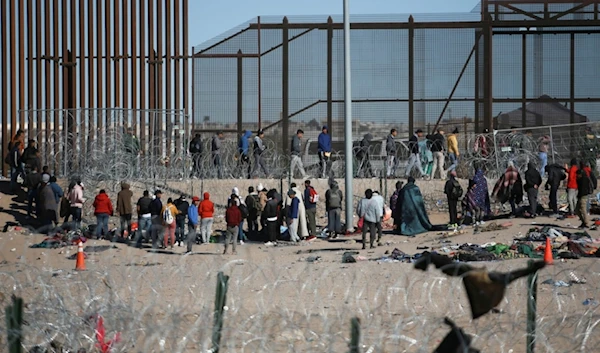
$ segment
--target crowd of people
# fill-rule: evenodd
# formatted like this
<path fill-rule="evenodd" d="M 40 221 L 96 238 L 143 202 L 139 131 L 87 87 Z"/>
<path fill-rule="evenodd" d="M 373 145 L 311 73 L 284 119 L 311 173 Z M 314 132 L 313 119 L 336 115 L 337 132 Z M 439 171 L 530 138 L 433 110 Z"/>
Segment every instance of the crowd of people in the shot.
<path fill-rule="evenodd" d="M 440 127 L 433 135 L 426 135 L 419 129 L 410 137 L 408 146 L 410 154 L 405 174 L 408 183 L 398 182 L 389 202 L 390 214 L 386 215 L 384 196 L 368 188 L 356 211 L 363 234 L 363 248 L 367 244 L 366 233 L 370 233 L 370 246 L 374 248 L 381 239 L 383 218 L 392 216 L 396 233 L 412 236 L 432 229 L 421 193 L 414 177 L 447 179 L 443 190 L 447 197 L 449 213 L 449 227 L 455 229 L 462 223 L 482 224 L 492 216 L 491 199 L 510 206 L 510 217 L 524 216 L 534 218 L 544 211 L 538 201 L 539 189 L 545 187 L 549 192 L 549 206 L 553 216 L 559 217 L 558 194 L 561 184 L 565 184 L 568 206 L 566 217 L 580 217 L 582 230 L 589 227 L 589 197 L 597 187 L 593 157 L 572 160 L 570 165 L 548 164 L 547 158 L 549 138 L 543 135 L 538 141 L 540 170 L 532 160 L 523 172 L 511 161 L 489 195 L 484 164 L 476 164 L 465 194 L 457 179 L 456 168 L 460 153 L 458 146 L 459 130 L 455 129 L 448 137 Z M 209 243 L 216 209 L 207 191 L 201 197 L 193 196 L 190 201 L 183 195 L 176 199 L 168 198 L 163 205 L 163 193 L 158 189 L 152 195 L 146 190 L 136 204 L 132 202 L 133 194 L 128 183 L 123 182 L 114 207 L 106 190 L 100 190 L 92 202 L 96 223 L 92 233 L 97 237 L 109 237 L 109 220 L 116 212 L 120 221 L 118 237 L 125 239 L 130 236 L 134 238 L 136 246 L 141 247 L 144 240 L 151 241 L 153 249 L 186 245 L 190 253 L 194 244 Z M 294 182 L 283 196 L 275 189 L 268 189 L 259 184 L 256 188 L 249 187 L 247 197 L 242 197 L 238 188 L 233 189 L 226 206 L 226 252 L 230 243 L 235 254 L 237 243 L 242 244 L 247 240 L 274 242 L 281 240 L 298 241 L 317 237 L 316 215 L 318 203 L 323 202 L 309 179 L 305 179 L 303 191 Z M 25 148 L 25 133 L 20 129 L 9 144 L 10 152 L 5 160 L 11 167 L 11 190 L 16 191 L 21 183 L 27 190 L 27 218 L 37 217 L 41 225 L 50 229 L 58 225 L 61 216 L 67 224 L 71 218 L 75 229 L 81 229 L 82 211 L 85 202 L 83 182 L 79 179 L 72 180 L 65 194 L 46 166 L 41 166 L 41 158 L 35 140 L 29 140 Z M 245 131 L 238 144 L 238 159 L 248 178 L 261 172 L 268 176 L 262 155 L 266 148 L 263 142 L 264 133 L 261 129 L 253 138 L 251 131 Z M 327 222 L 326 233 L 329 238 L 335 238 L 344 233 L 341 217 L 344 196 L 335 180 L 330 179 L 324 199 Z M 331 156 L 331 141 L 327 126 L 323 126 L 318 142 L 320 177 L 326 177 Z M 292 139 L 290 174 L 298 171 L 304 179 L 307 175 L 301 159 L 303 131 L 299 129 Z M 397 149 L 395 139 L 398 132 L 393 128 L 385 141 L 387 177 L 392 178 L 395 174 Z M 359 176 L 372 175 L 369 159 L 369 147 L 374 136 L 366 133 L 356 157 L 360 160 L 358 171 Z M 220 174 L 222 132 L 213 137 L 211 144 L 212 162 Z M 194 160 L 193 176 L 200 168 L 199 155 L 202 150 L 200 136 L 196 135 L 189 145 Z M 516 130 L 506 144 L 513 147 L 505 150 L 516 155 L 519 147 L 512 142 L 519 141 Z M 477 139 L 475 148 L 482 154 L 488 153 L 489 142 L 484 139 Z M 250 163 L 250 143 L 253 139 L 254 165 Z M 133 214 L 137 214 L 137 229 L 132 229 Z M 527 195 L 527 207 L 519 207 Z M 524 136 L 532 140 L 529 130 Z M 445 167 L 446 156 L 451 164 Z M 463 212 L 459 219 L 459 204 Z"/>

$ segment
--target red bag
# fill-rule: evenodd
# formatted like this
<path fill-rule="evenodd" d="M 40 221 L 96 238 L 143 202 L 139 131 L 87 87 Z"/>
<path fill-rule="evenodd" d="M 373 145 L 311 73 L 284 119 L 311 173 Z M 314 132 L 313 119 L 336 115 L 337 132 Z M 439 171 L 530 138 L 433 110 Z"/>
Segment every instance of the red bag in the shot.
<path fill-rule="evenodd" d="M 357 226 L 358 230 L 359 228 L 361 231 L 364 225 L 364 217 L 362 217 L 358 220 Z"/>

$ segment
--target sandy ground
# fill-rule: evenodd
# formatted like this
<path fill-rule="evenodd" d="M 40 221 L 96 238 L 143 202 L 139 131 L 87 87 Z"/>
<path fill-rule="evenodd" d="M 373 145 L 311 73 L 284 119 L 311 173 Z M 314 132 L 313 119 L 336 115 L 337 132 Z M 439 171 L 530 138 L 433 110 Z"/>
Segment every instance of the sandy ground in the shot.
<path fill-rule="evenodd" d="M 509 287 L 498 313 L 491 313 L 477 320 L 472 320 L 461 281 L 432 270 L 426 273 L 415 270 L 411 264 L 374 261 L 395 248 L 410 254 L 422 251 L 416 247 L 438 248 L 444 245 L 435 231 L 414 238 L 385 234 L 382 246 L 372 250 L 360 250 L 359 236 L 347 237 L 336 243 L 320 240 L 295 246 L 267 247 L 261 243 L 249 243 L 238 247 L 238 256 L 222 255 L 222 244 L 195 245 L 193 254 L 185 256 L 183 247 L 159 253 L 91 239 L 86 245 L 115 245 L 104 252 L 88 253 L 85 272 L 74 272 L 75 261 L 67 258 L 76 252 L 76 246 L 57 249 L 30 249 L 30 245 L 40 242 L 44 236 L 31 233 L 23 228 L 12 229 L 0 235 L 0 303 L 6 306 L 12 293 L 21 296 L 26 300 L 26 347 L 53 339 L 72 349 L 92 348 L 94 329 L 85 319 L 96 313 L 104 316 L 108 333 L 119 331 L 122 338 L 115 348 L 120 352 L 206 352 L 210 347 L 216 280 L 219 270 L 230 276 L 221 352 L 339 352 L 347 350 L 351 317 L 361 319 L 361 351 L 366 352 L 432 352 L 448 331 L 442 320 L 447 315 L 474 336 L 474 346 L 485 352 L 525 352 L 527 279 L 520 279 Z M 539 273 L 536 347 L 539 352 L 600 352 L 599 305 L 582 305 L 586 298 L 599 299 L 600 266 L 595 258 L 557 262 Z M 233 185 L 243 190 L 258 181 L 232 180 L 182 182 L 157 183 L 170 197 L 182 192 L 199 195 L 203 191 L 211 192 L 217 204 L 223 205 Z M 508 230 L 476 234 L 468 227 L 464 234 L 450 238 L 453 244 L 494 242 L 511 243 L 514 237 L 533 226 L 531 220 L 515 219 Z M 0 193 L 0 225 L 22 219 L 25 212 L 22 200 Z M 440 181 L 418 182 L 429 205 L 442 198 Z M 562 288 L 540 283 L 548 279 L 568 281 L 571 270 L 588 282 Z M 525 259 L 477 264 L 501 271 L 527 266 Z M 355 202 L 365 188 L 386 189 L 375 180 L 355 180 Z M 567 230 L 577 224 L 572 220 L 559 221 L 538 216 L 535 224 L 550 223 Z M 341 260 L 344 250 L 357 250 L 365 260 L 343 265 Z M 437 206 L 431 206 L 430 218 L 434 224 L 446 224 L 448 215 L 436 211 Z M 136 199 L 143 189 L 153 187 L 153 183 L 134 183 Z M 314 181 L 319 192 L 324 196 L 326 180 Z M 266 181 L 265 186 L 279 188 L 278 181 Z M 388 182 L 388 196 L 392 191 L 394 181 Z M 92 200 L 94 193 L 87 189 L 86 197 Z M 112 199 L 116 201 L 116 193 L 107 188 Z M 325 218 L 319 218 L 318 225 L 325 226 Z M 214 229 L 223 229 L 223 222 L 218 222 Z M 321 257 L 315 262 L 306 261 L 313 256 Z M 591 231 L 592 237 L 599 238 L 599 231 Z"/>

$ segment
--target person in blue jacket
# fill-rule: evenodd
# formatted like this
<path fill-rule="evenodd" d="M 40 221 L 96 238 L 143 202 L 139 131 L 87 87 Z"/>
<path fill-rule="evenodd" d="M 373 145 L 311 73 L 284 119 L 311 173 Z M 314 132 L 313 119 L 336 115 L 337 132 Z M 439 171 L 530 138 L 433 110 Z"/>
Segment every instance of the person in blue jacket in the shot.
<path fill-rule="evenodd" d="M 321 166 L 321 178 L 326 178 L 327 174 L 327 170 L 331 154 L 332 149 L 331 144 L 331 137 L 328 133 L 328 128 L 325 124 L 322 129 L 322 131 L 318 137 L 318 153 Z"/>
<path fill-rule="evenodd" d="M 199 219 L 198 206 L 200 202 L 199 197 L 195 196 L 192 199 L 192 203 L 188 209 L 188 232 L 186 241 L 187 247 L 186 253 L 191 253 L 194 242 L 196 242 L 196 230 L 198 225 Z"/>
<path fill-rule="evenodd" d="M 247 178 L 250 179 L 251 177 L 251 167 L 249 155 L 249 140 L 252 136 L 252 132 L 248 130 L 245 130 L 244 133 L 240 139 L 238 145 L 238 150 L 239 156 L 238 163 L 242 170 L 244 170 L 244 163 L 246 166 L 247 174 Z"/>

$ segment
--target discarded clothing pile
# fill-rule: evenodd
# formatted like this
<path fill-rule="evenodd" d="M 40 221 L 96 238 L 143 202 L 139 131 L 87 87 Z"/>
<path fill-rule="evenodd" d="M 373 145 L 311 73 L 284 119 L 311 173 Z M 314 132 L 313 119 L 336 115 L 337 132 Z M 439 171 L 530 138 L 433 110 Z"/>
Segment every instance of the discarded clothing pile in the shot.
<path fill-rule="evenodd" d="M 492 222 L 484 226 L 480 226 L 479 229 L 480 232 L 487 232 L 498 231 L 508 229 L 508 226 L 506 226 L 503 224 L 497 224 L 496 222 Z"/>
<path fill-rule="evenodd" d="M 572 233 L 548 226 L 536 227 L 530 229 L 525 237 L 515 239 L 515 244 L 523 244 L 523 242 L 541 242 L 546 240 L 546 238 L 550 238 L 554 242 L 553 251 L 554 255 L 560 258 L 571 259 L 576 259 L 582 257 L 600 257 L 600 239 L 594 240 L 586 231 Z M 531 243 L 532 252 L 543 253 L 544 249 L 543 245 L 535 246 Z M 532 256 L 528 254 L 529 257 L 534 257 Z"/>
<path fill-rule="evenodd" d="M 54 249 L 73 245 L 77 245 L 80 241 L 84 243 L 88 240 L 82 236 L 80 231 L 71 231 L 65 234 L 56 234 L 55 236 L 46 238 L 40 243 L 31 245 L 30 248 L 47 248 Z"/>

